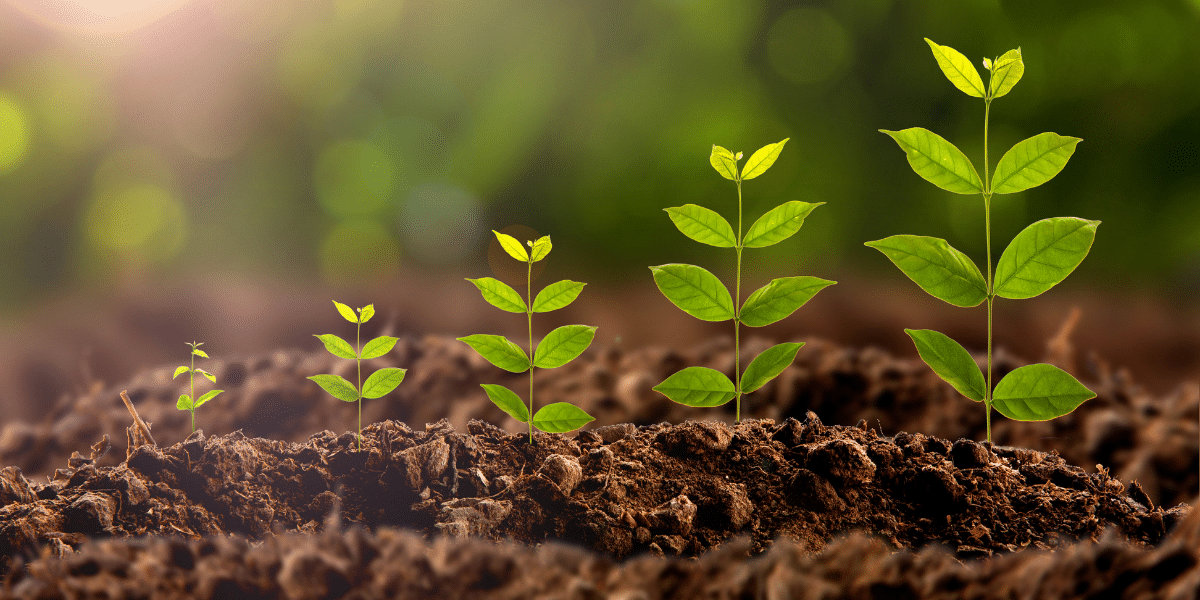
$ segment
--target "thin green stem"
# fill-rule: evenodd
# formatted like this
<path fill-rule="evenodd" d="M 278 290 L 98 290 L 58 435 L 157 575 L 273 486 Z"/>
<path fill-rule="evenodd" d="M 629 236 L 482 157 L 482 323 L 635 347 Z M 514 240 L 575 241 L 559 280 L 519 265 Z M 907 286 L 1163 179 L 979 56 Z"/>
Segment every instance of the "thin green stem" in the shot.
<path fill-rule="evenodd" d="M 738 221 L 736 255 L 736 267 L 734 307 L 735 339 L 735 391 L 737 398 L 735 406 L 735 422 L 740 422 L 740 406 L 741 392 L 740 377 L 741 373 L 740 362 L 740 283 L 743 243 L 742 245 L 742 222 L 743 214 L 742 201 L 741 176 L 736 179 L 738 194 Z"/>
<path fill-rule="evenodd" d="M 190 357 L 190 365 L 191 367 L 189 371 L 190 400 L 191 404 L 190 408 L 191 418 L 192 432 L 195 433 L 195 424 L 194 413 L 195 407 L 194 378 L 195 368 L 194 370 L 195 350 L 196 347 L 194 343 L 192 347 L 193 351 Z"/>
<path fill-rule="evenodd" d="M 990 416 L 992 405 L 993 343 L 993 303 L 994 299 L 991 254 L 990 217 L 990 204 L 992 195 L 990 187 L 988 152 L 988 130 L 991 96 L 985 98 L 984 143 L 984 189 L 983 194 L 985 206 L 985 236 L 987 277 L 986 282 L 987 304 L 987 382 L 984 401 L 986 416 L 986 439 L 990 444 L 991 436 Z"/>
<path fill-rule="evenodd" d="M 533 361 L 534 351 L 532 333 L 532 308 L 531 283 L 531 276 L 533 260 L 532 254 L 530 254 L 527 264 L 527 296 L 526 300 L 527 308 L 527 317 L 530 367 L 529 368 L 529 399 L 528 424 L 529 444 L 533 443 L 532 433 L 533 403 L 533 372 L 534 368 Z"/>

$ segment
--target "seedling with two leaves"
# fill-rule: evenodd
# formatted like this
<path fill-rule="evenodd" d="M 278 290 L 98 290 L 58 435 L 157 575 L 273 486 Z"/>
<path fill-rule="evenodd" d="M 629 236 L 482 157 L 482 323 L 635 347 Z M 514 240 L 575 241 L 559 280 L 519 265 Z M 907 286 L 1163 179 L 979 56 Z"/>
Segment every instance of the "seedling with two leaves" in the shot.
<path fill-rule="evenodd" d="M 759 176 L 774 164 L 788 139 L 758 149 L 739 171 L 738 162 L 743 156 L 714 144 L 709 161 L 720 175 L 736 184 L 738 196 L 737 232 L 720 214 L 707 208 L 692 204 L 665 209 L 676 226 L 687 237 L 704 244 L 736 250 L 735 293 L 732 297 L 726 286 L 712 273 L 700 267 L 687 264 L 668 264 L 650 267 L 658 288 L 676 306 L 698 319 L 716 322 L 734 320 L 735 381 L 715 369 L 695 366 L 677 372 L 653 388 L 677 403 L 695 407 L 720 406 L 737 397 L 735 417 L 740 422 L 740 400 L 742 395 L 756 390 L 778 375 L 792 362 L 803 343 L 782 343 L 762 351 L 742 373 L 740 365 L 740 326 L 762 327 L 786 318 L 822 289 L 837 282 L 809 276 L 779 277 L 752 293 L 742 305 L 740 293 L 743 249 L 769 247 L 794 235 L 802 226 L 806 217 L 821 203 L 789 201 L 765 213 L 742 236 L 742 182 Z"/>
<path fill-rule="evenodd" d="M 914 282 L 931 295 L 959 307 L 972 307 L 987 302 L 987 380 L 965 348 L 944 334 L 931 330 L 904 330 L 913 340 L 923 361 L 964 396 L 985 405 L 987 440 L 991 442 L 991 409 L 1018 421 L 1044 421 L 1064 415 L 1096 395 L 1063 370 L 1047 363 L 1017 367 L 992 388 L 992 315 L 995 298 L 1022 299 L 1035 297 L 1059 283 L 1081 263 L 1091 248 L 1099 221 L 1057 216 L 1033 223 L 1018 234 L 1001 255 L 992 278 L 990 209 L 993 195 L 1017 193 L 1046 183 L 1062 170 L 1081 139 L 1046 132 L 1017 143 L 1001 159 L 990 176 L 987 143 L 991 102 L 1009 93 L 1025 72 L 1020 48 L 982 63 L 991 74 L 986 87 L 974 65 L 958 51 L 926 39 L 943 73 L 961 92 L 984 100 L 984 178 L 980 178 L 973 164 L 957 147 L 931 131 L 921 128 L 882 132 L 892 137 L 906 153 L 910 165 L 919 176 L 945 190 L 960 194 L 982 194 L 987 254 L 986 279 L 972 260 L 940 238 L 910 235 L 897 235 L 865 244 L 881 251 Z"/>
<path fill-rule="evenodd" d="M 390 367 L 380 369 L 371 374 L 366 381 L 362 381 L 362 361 L 382 357 L 393 349 L 399 338 L 388 336 L 380 336 L 360 346 L 361 338 L 361 325 L 367 322 L 376 312 L 371 304 L 356 311 L 347 305 L 333 301 L 340 315 L 348 321 L 356 324 L 356 341 L 354 346 L 334 334 L 314 335 L 321 340 L 329 352 L 340 358 L 356 360 L 357 366 L 358 385 L 353 384 L 341 376 L 329 374 L 322 374 L 308 377 L 337 399 L 347 402 L 358 402 L 358 447 L 362 450 L 361 400 L 380 398 L 395 389 L 404 379 L 406 369 Z"/>
<path fill-rule="evenodd" d="M 216 379 L 214 375 L 204 370 L 195 367 L 195 357 L 209 358 L 208 354 L 198 348 L 204 343 L 197 342 L 185 343 L 191 347 L 190 360 L 190 366 L 183 366 L 177 367 L 172 378 L 177 378 L 180 374 L 189 373 L 189 394 L 181 395 L 177 402 L 177 409 L 190 411 L 191 415 L 191 421 L 192 431 L 195 431 L 195 419 L 194 415 L 195 409 L 222 393 L 224 390 L 211 390 L 195 399 L 194 378 L 197 373 L 208 379 L 215 385 Z"/>
<path fill-rule="evenodd" d="M 493 231 L 503 250 L 511 257 L 527 264 L 526 294 L 524 298 L 510 286 L 494 278 L 466 279 L 477 287 L 487 302 L 504 311 L 526 314 L 529 339 L 529 353 L 503 336 L 479 334 L 459 338 L 495 366 L 514 373 L 529 372 L 529 398 L 527 407 L 516 393 L 501 385 L 481 384 L 490 400 L 517 421 L 528 424 L 529 442 L 533 443 L 533 427 L 546 432 L 559 433 L 573 431 L 594 420 L 587 412 L 567 402 L 550 403 L 534 413 L 533 394 L 533 368 L 559 368 L 579 356 L 592 343 L 597 327 L 582 325 L 566 325 L 553 330 L 533 349 L 532 314 L 553 311 L 567 306 L 577 298 L 586 284 L 568 280 L 559 281 L 546 287 L 534 298 L 531 294 L 532 266 L 550 253 L 552 245 L 548 235 L 527 243 L 528 249 L 512 236 Z"/>

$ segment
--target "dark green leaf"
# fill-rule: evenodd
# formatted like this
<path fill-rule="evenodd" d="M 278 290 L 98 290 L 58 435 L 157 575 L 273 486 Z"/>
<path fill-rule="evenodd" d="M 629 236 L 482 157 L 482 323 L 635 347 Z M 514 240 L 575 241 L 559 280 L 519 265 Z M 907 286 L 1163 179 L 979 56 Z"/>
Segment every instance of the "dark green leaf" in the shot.
<path fill-rule="evenodd" d="M 393 390 L 403 381 L 406 370 L 401 368 L 383 368 L 371 374 L 363 384 L 363 398 L 370 399 L 380 398 Z"/>
<path fill-rule="evenodd" d="M 987 298 L 986 285 L 983 276 L 973 262 L 961 252 L 953 248 L 943 239 L 923 236 L 897 235 L 864 244 L 883 253 L 912 280 L 928 293 L 956 306 L 971 307 L 979 304 Z"/>
<path fill-rule="evenodd" d="M 541 368 L 556 368 L 569 362 L 581 354 L 590 344 L 594 337 L 597 327 L 582 325 L 569 325 L 555 328 L 539 343 L 535 351 L 534 366 Z"/>
<path fill-rule="evenodd" d="M 714 145 L 710 157 L 710 163 L 713 167 L 719 173 L 726 179 L 735 180 L 737 175 L 737 160 L 732 152 L 722 147 Z"/>
<path fill-rule="evenodd" d="M 520 422 L 525 423 L 529 420 L 527 407 L 521 399 L 513 392 L 507 388 L 501 385 L 491 384 L 481 384 L 491 401 L 502 410 Z"/>
<path fill-rule="evenodd" d="M 722 321 L 734 318 L 733 301 L 727 288 L 713 275 L 705 269 L 693 265 L 679 264 L 668 264 L 650 267 L 657 286 L 664 295 L 678 307 L 696 318 L 707 321 Z"/>
<path fill-rule="evenodd" d="M 741 379 L 741 385 L 743 393 L 749 393 L 759 389 L 766 383 L 780 374 L 786 367 L 792 363 L 798 351 L 805 343 L 783 343 L 772 346 L 760 353 L 747 367 Z"/>
<path fill-rule="evenodd" d="M 932 51 L 939 66 L 945 75 L 958 89 L 971 96 L 983 98 L 985 94 L 982 80 L 977 70 L 969 59 L 956 50 L 948 46 L 941 46 L 930 40 L 925 38 Z"/>
<path fill-rule="evenodd" d="M 592 416 L 575 406 L 565 402 L 559 402 L 546 405 L 535 413 L 532 425 L 542 431 L 553 433 L 562 433 L 576 430 L 594 420 Z"/>
<path fill-rule="evenodd" d="M 223 390 L 211 390 L 198 398 L 195 405 L 197 407 L 199 407 L 223 392 Z"/>
<path fill-rule="evenodd" d="M 1022 421 L 1045 421 L 1070 413 L 1082 403 L 1097 395 L 1063 370 L 1048 364 L 1033 364 L 1014 369 L 998 383 L 993 393 L 993 406 L 1002 414 L 1011 419 Z"/>
<path fill-rule="evenodd" d="M 734 383 L 724 374 L 711 368 L 694 366 L 686 368 L 672 375 L 652 389 L 663 394 L 673 401 L 684 405 L 696 407 L 710 407 L 723 405 L 732 399 L 736 394 Z"/>
<path fill-rule="evenodd" d="M 1016 144 L 1002 157 L 997 165 L 991 186 L 993 193 L 1000 194 L 1016 193 L 1045 183 L 1057 175 L 1065 166 L 1081 139 L 1048 132 L 1031 137 Z"/>
<path fill-rule="evenodd" d="M 333 334 L 322 334 L 313 336 L 319 338 L 323 343 L 328 351 L 336 356 L 347 359 L 356 359 L 357 356 L 353 348 L 348 342 Z"/>
<path fill-rule="evenodd" d="M 825 203 L 809 203 L 798 201 L 790 201 L 771 210 L 755 221 L 748 231 L 744 239 L 744 247 L 755 248 L 767 247 L 780 242 L 795 234 L 802 226 L 805 219 L 812 210 Z"/>
<path fill-rule="evenodd" d="M 469 345 L 482 356 L 494 365 L 505 370 L 516 373 L 526 372 L 530 367 L 530 361 L 524 350 L 502 336 L 482 334 L 477 334 L 457 339 Z"/>
<path fill-rule="evenodd" d="M 563 280 L 550 285 L 537 294 L 533 302 L 533 312 L 548 312 L 562 308 L 568 305 L 578 297 L 586 284 L 581 282 L 576 282 L 568 280 Z"/>
<path fill-rule="evenodd" d="M 1046 291 L 1064 279 L 1081 263 L 1088 253 L 1093 242 L 1099 222 L 1070 217 L 1054 217 L 1035 222 L 1018 234 L 1004 251 L 997 264 L 994 286 L 996 296 L 1012 299 L 1020 299 L 1034 297 Z"/>
<path fill-rule="evenodd" d="M 899 131 L 879 130 L 892 137 L 905 152 L 911 167 L 918 175 L 942 189 L 959 194 L 973 194 L 982 192 L 982 183 L 977 172 L 968 158 L 954 145 L 932 132 L 922 128 L 912 128 Z"/>
<path fill-rule="evenodd" d="M 317 383 L 326 391 L 340 400 L 348 402 L 352 402 L 357 401 L 359 397 L 358 392 L 354 385 L 339 375 L 322 374 L 308 377 L 307 378 Z"/>
<path fill-rule="evenodd" d="M 786 138 L 782 141 L 764 146 L 752 154 L 743 168 L 741 176 L 742 180 L 747 180 L 752 179 L 760 175 L 768 169 L 774 164 L 785 144 L 791 138 Z"/>
<path fill-rule="evenodd" d="M 736 246 L 736 237 L 730 224 L 719 214 L 707 208 L 693 204 L 687 204 L 683 206 L 664 209 L 676 226 L 684 235 L 698 242 L 717 247 L 731 248 Z"/>
<path fill-rule="evenodd" d="M 740 321 L 748 326 L 759 327 L 774 323 L 790 315 L 822 289 L 837 282 L 809 276 L 796 276 L 776 279 L 751 294 L 743 305 L 740 315 Z"/>
<path fill-rule="evenodd" d="M 983 401 L 986 387 L 984 376 L 978 365 L 965 348 L 956 341 L 937 331 L 905 329 L 904 331 L 911 337 L 922 359 L 936 374 L 966 397 L 975 401 Z"/>
<path fill-rule="evenodd" d="M 377 358 L 382 356 L 390 352 L 398 341 L 398 338 L 389 336 L 380 336 L 366 343 L 363 348 L 361 358 L 365 360 Z"/>

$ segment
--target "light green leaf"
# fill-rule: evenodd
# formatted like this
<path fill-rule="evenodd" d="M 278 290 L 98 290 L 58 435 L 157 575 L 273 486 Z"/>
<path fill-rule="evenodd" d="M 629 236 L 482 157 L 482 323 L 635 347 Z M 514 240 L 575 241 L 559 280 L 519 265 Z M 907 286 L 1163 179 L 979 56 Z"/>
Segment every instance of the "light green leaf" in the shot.
<path fill-rule="evenodd" d="M 398 341 L 398 338 L 389 336 L 380 336 L 368 342 L 363 346 L 361 358 L 365 360 L 381 357 L 391 351 Z"/>
<path fill-rule="evenodd" d="M 197 368 L 195 371 L 211 381 L 211 382 L 216 383 L 216 379 L 214 375 L 202 369 Z"/>
<path fill-rule="evenodd" d="M 673 401 L 684 405 L 696 407 L 711 407 L 723 405 L 732 399 L 736 394 L 734 383 L 724 374 L 711 368 L 694 366 L 686 368 L 672 375 L 652 389 L 663 394 Z"/>
<path fill-rule="evenodd" d="M 526 303 L 519 293 L 510 286 L 494 278 L 487 277 L 478 279 L 466 279 L 477 287 L 486 301 L 497 308 L 512 313 L 523 313 L 527 311 Z"/>
<path fill-rule="evenodd" d="M 375 314 L 375 310 L 373 304 L 365 307 L 360 310 L 359 323 L 365 323 Z"/>
<path fill-rule="evenodd" d="M 539 261 L 546 257 L 550 252 L 552 248 L 551 240 L 549 236 L 544 236 L 532 242 L 530 253 L 531 260 L 535 262 Z"/>
<path fill-rule="evenodd" d="M 956 341 L 941 333 L 933 330 L 921 330 L 905 329 L 904 331 L 912 338 L 921 358 L 936 374 L 962 394 L 970 399 L 979 402 L 984 400 L 986 385 L 983 374 L 978 365 L 965 348 Z"/>
<path fill-rule="evenodd" d="M 732 152 L 720 146 L 714 145 L 710 157 L 710 163 L 725 179 L 735 180 L 737 175 L 737 160 Z"/>
<path fill-rule="evenodd" d="M 528 262 L 529 258 L 524 246 L 517 240 L 511 236 L 493 230 L 494 233 L 502 248 L 513 258 L 522 262 Z"/>
<path fill-rule="evenodd" d="M 395 389 L 403 380 L 406 373 L 406 369 L 398 368 L 382 368 L 371 374 L 363 384 L 363 398 L 370 399 L 380 398 Z"/>
<path fill-rule="evenodd" d="M 744 247 L 755 248 L 767 247 L 780 242 L 795 234 L 802 226 L 806 217 L 817 207 L 825 203 L 809 203 L 798 201 L 789 201 L 771 210 L 755 221 L 748 231 L 744 239 Z"/>
<path fill-rule="evenodd" d="M 968 95 L 983 98 L 985 89 L 981 77 L 971 61 L 958 51 L 948 46 L 941 46 L 925 37 L 939 66 L 948 79 L 959 89 Z"/>
<path fill-rule="evenodd" d="M 581 354 L 590 344 L 593 340 L 597 327 L 582 325 L 567 325 L 552 330 L 537 346 L 534 357 L 534 366 L 541 368 L 556 368 L 569 362 Z"/>
<path fill-rule="evenodd" d="M 197 349 L 193 349 L 193 354 L 197 356 L 199 356 L 203 358 L 209 358 L 209 356 L 205 351 Z"/>
<path fill-rule="evenodd" d="M 190 395 L 184 394 L 178 398 L 177 403 L 177 410 L 193 410 L 194 408 L 192 405 Z"/>
<path fill-rule="evenodd" d="M 494 365 L 505 370 L 516 373 L 521 373 L 527 371 L 531 365 L 530 361 L 524 350 L 502 336 L 482 334 L 477 334 L 457 339 L 469 345 L 482 356 Z"/>
<path fill-rule="evenodd" d="M 1024 66 L 1020 48 L 1007 52 L 995 61 L 991 68 L 990 87 L 992 98 L 998 98 L 1007 94 L 1023 76 Z"/>
<path fill-rule="evenodd" d="M 507 388 L 501 385 L 491 384 L 481 384 L 491 401 L 503 411 L 522 423 L 528 422 L 529 418 L 528 409 L 522 400 L 513 392 Z"/>
<path fill-rule="evenodd" d="M 664 295 L 678 307 L 696 318 L 707 321 L 725 321 L 733 318 L 734 314 L 732 298 L 727 288 L 713 275 L 705 269 L 693 265 L 679 264 L 667 264 L 650 267 L 657 286 Z"/>
<path fill-rule="evenodd" d="M 742 180 L 747 180 L 752 179 L 760 175 L 772 166 L 786 143 L 791 138 L 786 138 L 779 142 L 767 145 L 754 152 L 744 165 L 741 176 Z"/>
<path fill-rule="evenodd" d="M 197 408 L 223 392 L 223 390 L 211 390 L 198 398 L 195 405 Z"/>
<path fill-rule="evenodd" d="M 1057 175 L 1065 166 L 1081 139 L 1049 132 L 1045 132 L 1019 142 L 1006 152 L 997 165 L 991 186 L 994 193 L 1001 194 L 1015 193 L 1043 184 Z"/>
<path fill-rule="evenodd" d="M 966 255 L 950 246 L 945 240 L 932 237 L 908 235 L 897 235 L 864 244 L 882 252 L 911 279 L 931 295 L 959 307 L 974 307 L 987 298 L 986 283 L 978 268 Z"/>
<path fill-rule="evenodd" d="M 542 431 L 553 433 L 563 433 L 576 430 L 594 420 L 592 416 L 575 406 L 565 402 L 557 402 L 546 405 L 534 414 L 532 425 Z"/>
<path fill-rule="evenodd" d="M 1082 261 L 1088 253 L 1093 242 L 1099 222 L 1071 217 L 1054 217 L 1035 222 L 1027 227 L 1016 236 L 1002 254 L 997 265 L 994 287 L 996 296 L 1012 299 L 1022 299 L 1036 296 L 1046 291 L 1067 277 Z"/>
<path fill-rule="evenodd" d="M 350 359 L 356 359 L 357 355 L 352 347 L 348 342 L 333 334 L 320 334 L 313 337 L 318 337 L 323 343 L 328 351 L 341 358 Z"/>
<path fill-rule="evenodd" d="M 578 297 L 586 284 L 581 282 L 576 282 L 568 280 L 563 280 L 550 285 L 539 292 L 533 302 L 533 312 L 548 312 L 562 308 L 568 305 Z"/>
<path fill-rule="evenodd" d="M 357 401 L 359 397 L 357 389 L 353 384 L 341 376 L 328 374 L 322 374 L 308 377 L 307 378 L 314 381 L 329 393 L 340 400 L 348 402 L 353 402 Z"/>
<path fill-rule="evenodd" d="M 993 406 L 1002 414 L 1011 419 L 1022 421 L 1045 421 L 1070 413 L 1083 402 L 1097 396 L 1068 373 L 1057 367 L 1047 364 L 1033 364 L 1014 369 L 998 383 L 993 393 Z"/>
<path fill-rule="evenodd" d="M 175 371 L 172 377 L 172 379 L 176 378 L 180 375 L 189 371 L 189 367 L 185 366 L 179 366 Z"/>
<path fill-rule="evenodd" d="M 957 147 L 931 131 L 918 127 L 897 131 L 879 130 L 893 138 L 905 152 L 911 167 L 918 175 L 942 189 L 959 194 L 973 194 L 982 192 L 982 183 L 978 174 L 970 161 Z"/>
<path fill-rule="evenodd" d="M 352 308 L 335 300 L 333 302 L 340 315 L 351 323 L 358 323 L 358 317 Z"/>
<path fill-rule="evenodd" d="M 731 248 L 736 246 L 736 238 L 732 226 L 719 214 L 707 208 L 693 204 L 687 204 L 683 206 L 664 209 L 679 230 L 688 237 L 698 242 L 717 247 Z"/>
<path fill-rule="evenodd" d="M 809 276 L 790 277 L 774 279 L 766 285 L 752 293 L 743 304 L 740 314 L 741 323 L 754 327 L 760 327 L 774 323 L 790 315 L 822 289 L 837 282 Z"/>
<path fill-rule="evenodd" d="M 750 393 L 757 390 L 769 381 L 779 375 L 786 367 L 792 363 L 798 351 L 805 343 L 784 343 L 775 345 L 763 351 L 747 366 L 740 381 L 743 393 Z"/>

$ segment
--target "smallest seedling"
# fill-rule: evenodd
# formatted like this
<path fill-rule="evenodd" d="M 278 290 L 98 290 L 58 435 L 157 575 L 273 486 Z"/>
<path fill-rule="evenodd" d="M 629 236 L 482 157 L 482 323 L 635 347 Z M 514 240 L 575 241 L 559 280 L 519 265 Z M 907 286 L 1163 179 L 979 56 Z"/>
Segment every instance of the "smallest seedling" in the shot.
<path fill-rule="evenodd" d="M 191 428 L 193 433 L 196 429 L 194 413 L 196 408 L 221 394 L 224 390 L 211 390 L 193 401 L 195 397 L 194 384 L 194 377 L 197 372 L 215 384 L 216 380 L 214 375 L 202 369 L 196 368 L 194 364 L 195 357 L 209 358 L 208 354 L 199 348 L 203 343 L 194 342 L 185 344 L 192 348 L 190 359 L 190 366 L 180 366 L 174 371 L 173 379 L 184 373 L 189 373 L 189 394 L 181 395 L 177 402 L 177 409 L 191 411 Z"/>

